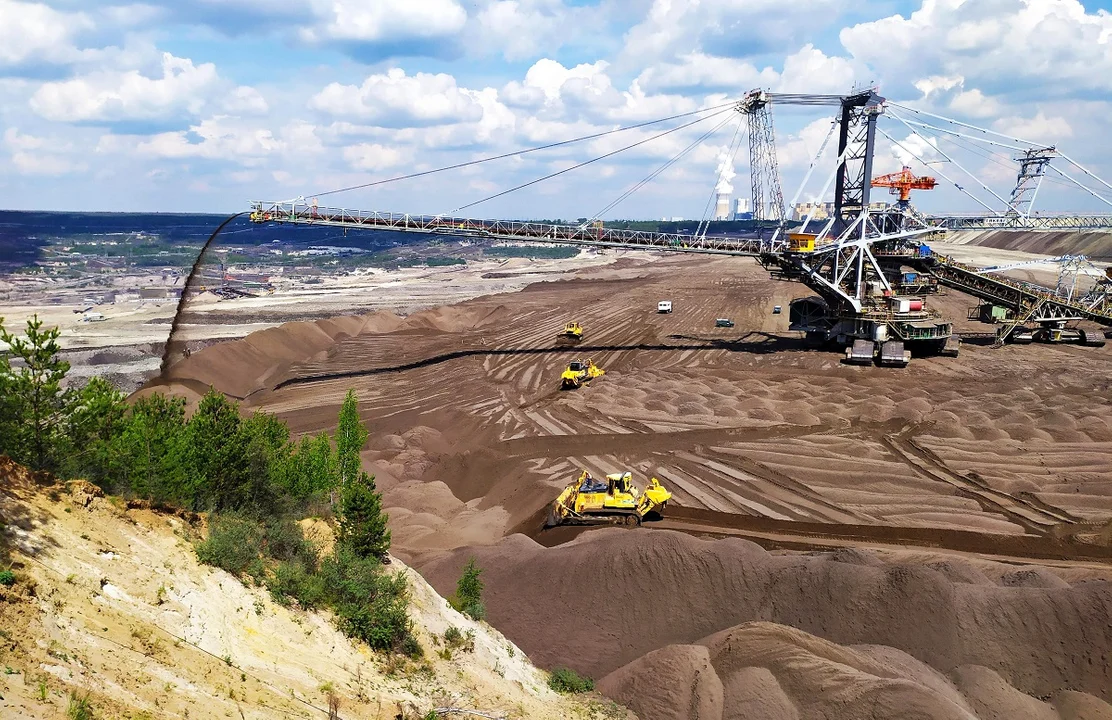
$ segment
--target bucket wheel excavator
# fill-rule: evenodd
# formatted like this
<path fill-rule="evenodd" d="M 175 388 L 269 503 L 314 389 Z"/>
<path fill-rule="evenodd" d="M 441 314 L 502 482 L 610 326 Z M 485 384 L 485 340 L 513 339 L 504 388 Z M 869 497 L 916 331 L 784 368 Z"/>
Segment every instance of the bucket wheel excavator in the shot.
<path fill-rule="evenodd" d="M 662 514 L 672 496 L 660 483 L 657 478 L 652 477 L 642 492 L 636 487 L 629 472 L 608 474 L 604 480 L 596 480 L 585 469 L 576 480 L 565 487 L 549 508 L 545 527 L 564 525 L 639 525 L 648 515 L 658 516 Z"/>

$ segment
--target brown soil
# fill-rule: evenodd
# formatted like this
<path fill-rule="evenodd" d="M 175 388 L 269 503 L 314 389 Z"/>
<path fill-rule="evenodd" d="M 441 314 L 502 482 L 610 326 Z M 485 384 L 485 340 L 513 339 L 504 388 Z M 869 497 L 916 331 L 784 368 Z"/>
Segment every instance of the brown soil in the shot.
<path fill-rule="evenodd" d="M 600 676 L 671 644 L 691 645 L 745 621 L 773 621 L 840 645 L 883 644 L 930 665 L 958 689 L 957 667 L 980 665 L 1003 675 L 1010 687 L 1058 702 L 1070 688 L 1105 698 L 1110 656 L 1107 622 L 1112 502 L 1112 351 L 1095 347 L 965 345 L 959 358 L 917 357 L 906 370 L 843 366 L 837 354 L 807 349 L 787 327 L 787 305 L 807 288 L 771 279 L 746 260 L 669 258 L 586 270 L 567 280 L 535 284 L 516 294 L 489 296 L 400 318 L 380 314 L 345 319 L 341 325 L 294 324 L 197 352 L 148 389 L 216 387 L 285 419 L 296 433 L 332 429 L 347 388 L 355 388 L 372 437 L 363 457 L 384 495 L 398 555 L 424 571 L 441 591 L 449 591 L 465 555 L 475 553 L 487 569 L 491 617 L 544 664 L 568 663 Z M 640 480 L 655 474 L 675 495 L 664 520 L 628 534 L 539 529 L 545 506 L 583 467 L 597 473 L 628 467 Z M 964 318 L 976 301 L 957 292 L 927 299 L 971 338 L 992 329 Z M 561 367 L 576 357 L 592 357 L 607 373 L 577 392 L 557 390 Z M 554 334 L 572 318 L 584 324 L 585 338 L 576 348 L 559 347 Z M 746 670 L 745 682 L 770 687 L 783 667 Z M 715 665 L 726 698 L 740 680 Z M 740 538 L 803 553 L 771 555 Z M 675 313 L 657 315 L 656 301 L 673 299 Z M 598 537 L 626 548 L 616 561 Z M 701 543 L 660 529 L 723 540 Z M 733 318 L 736 328 L 715 328 L 716 317 Z M 704 651 L 682 650 L 696 664 Z"/>

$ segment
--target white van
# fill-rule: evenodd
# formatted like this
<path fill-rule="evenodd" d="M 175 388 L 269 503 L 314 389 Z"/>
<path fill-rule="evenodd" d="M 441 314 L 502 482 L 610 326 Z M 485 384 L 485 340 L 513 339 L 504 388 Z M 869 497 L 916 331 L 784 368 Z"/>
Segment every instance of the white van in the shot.
<path fill-rule="evenodd" d="M 657 311 L 659 313 L 672 313 L 672 301 L 668 300 L 658 302 Z"/>

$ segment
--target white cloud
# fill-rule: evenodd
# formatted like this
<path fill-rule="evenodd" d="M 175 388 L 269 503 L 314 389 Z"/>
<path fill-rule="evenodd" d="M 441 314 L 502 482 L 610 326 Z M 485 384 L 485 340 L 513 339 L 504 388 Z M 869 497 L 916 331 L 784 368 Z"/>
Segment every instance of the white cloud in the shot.
<path fill-rule="evenodd" d="M 310 108 L 339 117 L 353 118 L 381 126 L 388 126 L 449 124 L 478 120 L 483 116 L 483 107 L 473 91 L 458 87 L 452 75 L 420 73 L 409 77 L 401 68 L 392 68 L 385 74 L 370 75 L 359 87 L 332 83 L 311 99 Z"/>
<path fill-rule="evenodd" d="M 467 20 L 467 14 L 462 5 L 454 0 L 332 0 L 314 0 L 313 7 L 321 21 L 319 26 L 304 29 L 302 37 L 310 41 L 333 40 L 397 43 L 413 38 L 430 39 L 451 36 L 461 31 Z"/>
<path fill-rule="evenodd" d="M 770 87 L 778 82 L 781 75 L 770 67 L 759 69 L 749 62 L 734 58 L 709 56 L 699 51 L 681 55 L 678 62 L 663 63 L 646 68 L 638 77 L 638 83 L 648 91 L 664 91 L 700 89 L 722 89 L 738 95 L 756 87 Z"/>
<path fill-rule="evenodd" d="M 12 152 L 10 158 L 11 164 L 21 175 L 38 176 L 58 176 L 87 169 L 86 165 L 74 161 L 69 157 L 73 150 L 72 144 L 61 142 L 55 138 L 45 138 L 24 134 L 14 127 L 8 127 L 4 134 L 4 145 Z"/>
<path fill-rule="evenodd" d="M 1000 133 L 1038 144 L 1044 143 L 1053 144 L 1074 135 L 1073 129 L 1068 121 L 1060 116 L 1049 117 L 1040 111 L 1032 118 L 1010 117 L 1001 118 L 993 123 L 992 128 Z"/>
<path fill-rule="evenodd" d="M 236 162 L 246 165 L 257 164 L 262 158 L 285 149 L 285 143 L 275 137 L 269 129 L 256 127 L 230 117 L 216 116 L 191 127 L 189 131 L 159 133 L 139 142 L 133 147 L 137 155 L 163 159 L 179 159 L 195 157 Z M 133 139 L 126 136 L 106 136 L 98 149 L 104 151 L 130 150 Z"/>
<path fill-rule="evenodd" d="M 777 90 L 788 93 L 819 93 L 840 94 L 848 92 L 853 84 L 856 74 L 853 65 L 845 58 L 828 56 L 820 50 L 808 43 L 795 53 L 790 55 L 785 59 Z"/>
<path fill-rule="evenodd" d="M 162 78 L 146 77 L 136 70 L 120 72 L 95 72 L 69 80 L 43 84 L 30 100 L 32 109 L 46 119 L 63 122 L 109 122 L 127 120 L 154 120 L 175 117 L 183 113 L 195 115 L 201 111 L 219 80 L 214 64 L 205 63 L 195 66 L 190 59 L 176 57 L 169 53 L 162 53 Z"/>
<path fill-rule="evenodd" d="M 268 112 L 269 107 L 265 99 L 259 91 L 249 86 L 241 86 L 236 88 L 224 102 L 224 112 L 236 114 L 264 114 Z"/>
<path fill-rule="evenodd" d="M 469 52 L 476 54 L 499 54 L 511 61 L 527 59 L 553 53 L 569 41 L 574 42 L 582 35 L 591 33 L 604 24 L 602 14 L 598 8 L 568 6 L 561 0 L 486 0 L 486 4 L 481 6 L 465 33 L 469 37 L 482 37 L 483 43 L 469 43 Z"/>
<path fill-rule="evenodd" d="M 343 157 L 355 170 L 376 171 L 398 166 L 403 163 L 406 158 L 397 148 L 384 146 L 379 144 L 362 143 L 344 148 Z"/>
<path fill-rule="evenodd" d="M 842 29 L 840 37 L 843 46 L 856 58 L 897 82 L 907 77 L 910 82 L 928 76 L 962 77 L 967 85 L 993 94 L 1021 92 L 1037 86 L 1042 97 L 1078 95 L 1091 90 L 1112 91 L 1112 15 L 1104 11 L 1089 14 L 1079 0 L 976 0 L 923 0 L 921 7 L 907 17 L 896 15 Z"/>
<path fill-rule="evenodd" d="M 72 43 L 74 36 L 83 31 L 92 29 L 93 24 L 89 17 L 80 13 L 68 13 L 60 12 L 42 3 L 19 2 L 14 0 L 0 0 L 0 66 L 17 64 L 30 61 L 63 62 L 71 60 L 78 54 Z"/>

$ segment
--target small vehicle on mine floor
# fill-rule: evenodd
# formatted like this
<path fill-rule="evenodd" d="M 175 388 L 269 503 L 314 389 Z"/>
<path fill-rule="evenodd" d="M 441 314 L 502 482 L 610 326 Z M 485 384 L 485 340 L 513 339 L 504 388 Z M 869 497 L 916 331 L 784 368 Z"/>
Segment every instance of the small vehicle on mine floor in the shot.
<path fill-rule="evenodd" d="M 734 322 L 727 318 L 717 318 L 715 322 L 716 327 L 730 328 L 734 327 Z"/>
<path fill-rule="evenodd" d="M 579 477 L 565 488 L 549 507 L 545 527 L 552 527 L 560 525 L 600 525 L 604 524 L 639 525 L 648 517 L 660 517 L 672 496 L 659 482 L 654 476 L 642 492 L 633 484 L 631 472 L 608 474 L 604 480 L 597 480 L 585 469 Z"/>

